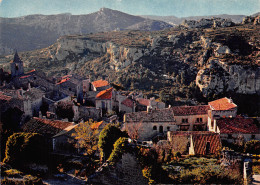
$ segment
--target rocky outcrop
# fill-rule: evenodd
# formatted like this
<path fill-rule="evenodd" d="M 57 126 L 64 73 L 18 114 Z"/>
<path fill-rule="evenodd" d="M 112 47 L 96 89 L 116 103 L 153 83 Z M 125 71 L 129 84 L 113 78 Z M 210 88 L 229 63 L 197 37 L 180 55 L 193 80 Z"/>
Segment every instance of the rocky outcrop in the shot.
<path fill-rule="evenodd" d="M 247 94 L 260 94 L 260 67 L 252 67 L 240 65 L 227 65 L 226 63 L 222 62 L 218 59 L 214 59 L 209 61 L 208 65 L 207 65 L 202 69 L 198 72 L 196 79 L 196 84 L 200 89 L 205 96 L 211 93 L 217 94 L 230 91 L 238 93 Z"/>
<path fill-rule="evenodd" d="M 222 27 L 228 27 L 236 25 L 229 19 L 214 18 L 210 19 L 204 19 L 204 18 L 197 21 L 195 20 L 186 20 L 181 24 L 184 26 L 188 28 L 210 28 L 215 27 L 213 28 Z"/>
<path fill-rule="evenodd" d="M 253 23 L 255 25 L 259 25 L 260 23 L 260 15 L 256 15 L 258 16 L 247 16 L 243 18 L 242 24 L 246 24 Z"/>
<path fill-rule="evenodd" d="M 143 185 L 148 184 L 148 180 L 147 179 L 143 177 L 141 168 L 137 161 L 136 157 L 132 154 L 126 153 L 127 154 L 123 154 L 122 159 L 113 166 L 109 166 L 106 162 L 103 166 L 99 168 L 97 172 L 88 178 L 87 184 L 99 184 L 112 185 L 110 184 L 119 185 L 123 185 L 121 184 L 128 185 Z"/>

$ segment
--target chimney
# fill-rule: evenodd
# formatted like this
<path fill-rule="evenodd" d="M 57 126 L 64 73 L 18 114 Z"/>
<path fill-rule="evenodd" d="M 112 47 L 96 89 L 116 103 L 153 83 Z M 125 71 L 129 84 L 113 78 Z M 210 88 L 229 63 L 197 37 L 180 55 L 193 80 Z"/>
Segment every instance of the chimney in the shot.
<path fill-rule="evenodd" d="M 152 111 L 152 107 L 148 106 L 147 107 L 147 113 L 151 113 Z"/>

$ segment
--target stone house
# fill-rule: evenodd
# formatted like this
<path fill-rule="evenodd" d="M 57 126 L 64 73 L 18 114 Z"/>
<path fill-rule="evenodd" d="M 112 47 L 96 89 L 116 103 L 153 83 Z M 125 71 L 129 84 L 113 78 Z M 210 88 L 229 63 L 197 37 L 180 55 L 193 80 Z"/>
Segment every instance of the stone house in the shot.
<path fill-rule="evenodd" d="M 136 100 L 136 111 L 144 111 L 148 109 L 148 108 L 151 109 L 155 110 L 156 109 L 164 109 L 165 107 L 165 103 L 155 100 L 155 98 L 146 99 L 144 98 L 138 98 L 134 99 Z"/>
<path fill-rule="evenodd" d="M 212 128 L 210 124 L 209 126 L 209 130 L 214 132 L 216 133 L 220 133 L 220 136 L 222 141 L 226 141 L 230 143 L 234 143 L 239 142 L 239 140 L 247 141 L 255 139 L 256 140 L 260 140 L 260 134 L 259 129 L 256 124 L 255 124 L 253 119 L 249 118 L 244 118 L 240 116 L 236 116 L 238 117 L 229 118 L 225 118 L 215 119 L 213 122 L 213 126 Z"/>
<path fill-rule="evenodd" d="M 179 151 L 182 154 L 196 155 L 200 156 L 216 154 L 220 151 L 221 147 L 221 144 L 220 135 L 217 133 L 206 131 L 169 131 L 171 132 L 167 132 L 167 139 L 169 142 L 171 146 L 175 151 Z"/>
<path fill-rule="evenodd" d="M 210 123 L 212 124 L 211 128 L 213 125 L 213 120 L 216 119 L 223 117 L 236 117 L 237 113 L 237 105 L 233 103 L 232 99 L 230 99 L 225 97 L 214 101 L 209 102 L 208 104 L 210 108 L 209 112 L 208 113 L 208 123 Z"/>
<path fill-rule="evenodd" d="M 158 135 L 164 135 L 168 131 L 182 131 L 205 130 L 207 123 L 207 113 L 210 107 L 206 106 L 177 106 L 179 107 L 174 107 L 163 109 L 157 109 L 155 110 L 149 109 L 145 111 L 130 113 L 125 114 L 124 119 L 125 126 L 126 128 L 131 125 L 140 127 L 140 140 L 149 140 L 154 137 Z"/>
<path fill-rule="evenodd" d="M 73 122 L 65 122 L 58 120 L 52 120 L 33 117 L 30 121 L 26 122 L 22 127 L 22 129 L 24 132 L 37 133 L 42 134 L 45 138 L 49 146 L 49 148 L 50 152 L 53 148 L 53 146 L 52 137 L 59 133 L 67 130 L 65 129 L 71 126 L 75 126 Z"/>
<path fill-rule="evenodd" d="M 135 101 L 129 98 L 125 98 L 127 99 L 123 100 L 119 106 L 119 112 L 130 113 L 135 112 L 135 109 L 136 103 L 134 102 Z"/>
<path fill-rule="evenodd" d="M 198 106 L 176 106 L 171 108 L 173 111 L 174 117 L 176 121 L 176 124 L 179 125 L 179 130 L 182 131 L 193 131 L 191 130 L 199 131 L 206 130 L 207 123 L 208 119 L 208 114 L 209 106 L 205 105 L 200 105 Z"/>
<path fill-rule="evenodd" d="M 220 136 L 219 134 L 206 131 L 207 132 L 199 132 L 195 134 L 191 134 L 190 140 L 189 155 L 195 155 L 199 156 L 204 155 L 215 155 L 219 153 L 221 149 L 221 143 Z"/>
<path fill-rule="evenodd" d="M 91 83 L 91 90 L 94 91 L 102 91 L 107 89 L 110 88 L 110 85 L 108 81 L 104 80 L 98 80 Z"/>
<path fill-rule="evenodd" d="M 102 114 L 106 112 L 112 112 L 113 108 L 113 100 L 115 95 L 113 89 L 114 88 L 111 88 L 104 90 L 100 92 L 96 95 L 95 104 L 97 109 L 101 109 L 102 110 Z"/>

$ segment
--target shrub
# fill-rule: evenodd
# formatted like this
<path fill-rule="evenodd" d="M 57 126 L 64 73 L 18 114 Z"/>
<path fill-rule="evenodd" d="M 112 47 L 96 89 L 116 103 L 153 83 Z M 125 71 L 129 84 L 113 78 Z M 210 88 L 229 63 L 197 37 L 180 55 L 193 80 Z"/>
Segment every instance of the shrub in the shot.
<path fill-rule="evenodd" d="M 5 163 L 10 164 L 15 167 L 20 165 L 23 164 L 28 161 L 33 162 L 37 162 L 42 161 L 43 158 L 46 157 L 46 153 L 44 147 L 44 145 L 42 136 L 36 133 L 15 133 L 9 137 L 7 142 L 6 145 L 5 157 L 3 161 Z"/>
<path fill-rule="evenodd" d="M 116 142 L 115 142 L 113 151 L 112 152 L 109 157 L 108 161 L 112 162 L 112 164 L 116 162 L 121 159 L 123 154 L 129 151 L 131 151 L 129 147 L 128 139 L 124 137 L 119 138 Z"/>
<path fill-rule="evenodd" d="M 12 177 L 20 177 L 21 174 L 22 176 L 22 172 L 19 171 L 15 169 L 9 169 L 11 170 L 6 170 L 5 173 L 7 176 Z"/>
<path fill-rule="evenodd" d="M 122 132 L 119 128 L 111 124 L 109 124 L 105 126 L 105 127 L 101 132 L 99 136 L 98 146 L 100 151 L 101 157 L 102 159 L 106 160 L 110 155 L 113 149 L 113 144 L 121 137 L 128 137 L 127 133 L 126 132 Z"/>
<path fill-rule="evenodd" d="M 260 154 L 260 141 L 258 140 L 252 140 L 247 142 L 246 142 L 244 150 L 244 152 L 249 153 L 256 154 Z"/>

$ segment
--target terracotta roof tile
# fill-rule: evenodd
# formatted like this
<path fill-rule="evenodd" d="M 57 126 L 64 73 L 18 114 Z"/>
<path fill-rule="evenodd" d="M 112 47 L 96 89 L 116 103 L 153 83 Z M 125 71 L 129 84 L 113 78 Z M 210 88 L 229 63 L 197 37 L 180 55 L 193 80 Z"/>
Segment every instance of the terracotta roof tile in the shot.
<path fill-rule="evenodd" d="M 258 134 L 259 132 L 259 131 L 258 127 L 254 124 L 254 120 L 249 118 L 237 117 L 235 118 L 223 118 L 216 120 L 217 125 L 219 128 L 220 129 L 220 133 L 232 134 L 235 133 L 253 134 L 254 133 Z"/>
<path fill-rule="evenodd" d="M 133 100 L 132 100 L 128 98 L 126 99 L 120 103 L 128 107 L 132 108 L 134 105 Z"/>
<path fill-rule="evenodd" d="M 172 107 L 173 112 L 175 116 L 190 115 L 199 115 L 208 114 L 208 110 L 210 109 L 208 105 L 200 105 L 198 106 L 180 106 Z"/>
<path fill-rule="evenodd" d="M 98 80 L 93 82 L 92 81 L 93 86 L 97 88 L 99 87 L 108 86 L 109 84 L 109 82 L 105 80 Z"/>
<path fill-rule="evenodd" d="M 148 99 L 141 98 L 137 98 L 136 101 L 141 105 L 145 106 L 149 106 L 150 104 L 150 100 Z"/>
<path fill-rule="evenodd" d="M 55 135 L 64 130 L 68 127 L 73 125 L 73 123 L 71 122 L 65 122 L 58 120 L 40 119 L 42 118 L 33 117 L 31 120 L 24 124 L 22 128 L 24 132 L 28 132 L 39 133 L 45 135 L 51 135 L 51 136 Z"/>
<path fill-rule="evenodd" d="M 214 111 L 215 110 L 231 110 L 237 107 L 237 105 L 232 102 L 232 100 L 225 97 L 226 98 L 217 99 L 219 100 L 212 101 L 208 103 Z"/>
<path fill-rule="evenodd" d="M 221 147 L 220 135 L 216 133 L 215 133 L 207 132 L 209 133 L 193 134 L 192 133 L 192 138 L 194 146 L 194 149 L 195 155 L 199 155 L 214 154 L 218 151 Z M 207 153 L 206 148 L 207 150 L 207 145 L 209 145 L 209 153 Z"/>
<path fill-rule="evenodd" d="M 109 88 L 109 89 L 104 90 L 98 93 L 96 96 L 97 99 L 111 99 L 112 98 L 112 94 L 113 88 Z"/>
<path fill-rule="evenodd" d="M 100 121 L 100 122 L 93 123 L 91 126 L 91 129 L 95 130 L 93 129 L 98 129 L 99 127 L 103 122 L 104 121 Z"/>

